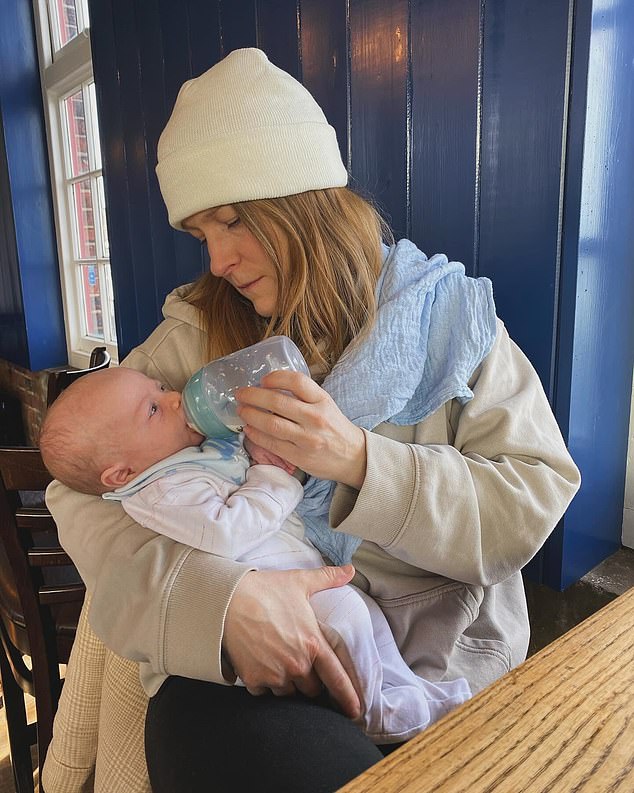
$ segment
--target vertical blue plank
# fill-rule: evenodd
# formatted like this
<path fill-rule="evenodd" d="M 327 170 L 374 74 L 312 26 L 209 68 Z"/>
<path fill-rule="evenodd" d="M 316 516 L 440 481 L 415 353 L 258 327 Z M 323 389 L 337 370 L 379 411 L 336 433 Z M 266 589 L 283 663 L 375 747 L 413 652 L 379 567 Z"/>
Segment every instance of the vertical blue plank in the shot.
<path fill-rule="evenodd" d="M 189 52 L 190 58 L 190 72 L 192 77 L 196 77 L 208 70 L 223 57 L 220 12 L 220 0 L 188 0 L 189 11 L 188 19 Z M 190 236 L 179 231 L 171 230 L 174 245 L 176 276 L 171 286 L 187 283 L 196 279 L 210 265 L 206 249 Z M 169 36 L 169 26 L 165 30 Z"/>
<path fill-rule="evenodd" d="M 219 14 L 218 3 L 207 0 L 189 0 L 185 7 L 170 0 L 159 0 L 159 11 L 163 45 L 164 68 L 165 115 L 160 125 L 159 134 L 171 114 L 178 92 L 185 81 L 203 72 L 217 60 L 220 53 Z M 161 198 L 160 204 L 165 224 L 159 239 L 165 239 L 169 256 L 168 267 L 161 276 L 161 292 L 168 292 L 173 286 L 193 280 L 203 267 L 200 246 L 187 235 L 168 227 L 167 214 Z M 209 57 L 204 57 L 207 48 Z M 166 238 L 169 233 L 169 244 Z"/>
<path fill-rule="evenodd" d="M 235 49 L 258 46 L 257 33 L 257 19 L 256 0 L 220 0 L 220 13 L 221 41 L 223 56 Z"/>
<path fill-rule="evenodd" d="M 148 300 L 148 306 L 152 311 L 155 324 L 160 319 L 160 309 L 166 293 L 173 287 L 175 259 L 165 207 L 161 197 L 155 172 L 157 142 L 167 117 L 164 71 L 165 61 L 161 23 L 160 10 L 156 2 L 151 6 L 146 2 L 141 4 L 137 2 L 134 8 L 138 47 L 139 92 L 140 96 L 139 115 L 143 125 L 146 164 L 145 185 L 142 185 L 148 212 L 148 222 L 146 226 L 147 241 L 152 250 L 149 256 L 154 273 L 153 302 Z"/>
<path fill-rule="evenodd" d="M 348 23 L 345 4 L 338 0 L 301 0 L 300 13 L 301 51 L 301 71 L 303 83 L 312 94 L 324 112 L 329 122 L 335 129 L 339 146 L 344 163 L 348 162 L 349 132 L 348 95 Z"/>
<path fill-rule="evenodd" d="M 161 7 L 158 2 L 154 2 L 151 12 L 147 2 L 141 4 L 137 2 L 135 8 L 135 18 L 139 55 L 139 79 L 140 101 L 139 114 L 142 119 L 146 158 L 146 169 L 144 190 L 147 204 L 148 222 L 146 227 L 147 241 L 151 249 L 150 258 L 154 273 L 153 301 L 149 301 L 149 291 L 146 297 L 155 325 L 161 319 L 160 310 L 166 294 L 178 283 L 177 264 L 172 237 L 172 232 L 167 221 L 167 213 L 161 196 L 155 171 L 158 139 L 171 109 L 167 107 L 165 84 L 165 69 L 166 61 L 164 39 L 169 38 L 170 44 L 179 40 L 178 31 L 182 31 L 181 41 L 186 41 L 183 10 L 181 6 L 178 23 L 170 17 L 167 26 L 161 15 Z M 145 329 L 140 329 L 137 341 L 141 341 Z M 183 58 L 182 62 L 186 65 L 187 59 Z"/>
<path fill-rule="evenodd" d="M 562 195 L 562 155 L 567 91 L 569 0 L 488 0 L 485 6 L 480 213 L 479 272 L 493 279 L 498 312 L 512 335 L 534 364 L 551 399 L 553 395 L 552 359 L 558 298 L 560 211 Z"/>
<path fill-rule="evenodd" d="M 191 68 L 192 76 L 198 76 L 220 60 L 222 56 L 220 29 L 220 0 L 187 0 L 188 14 L 189 38 Z"/>
<path fill-rule="evenodd" d="M 406 0 L 396 0 L 387 5 L 381 0 L 353 0 L 350 4 L 350 32 L 351 60 L 350 66 L 351 130 L 350 144 L 351 160 L 349 164 L 353 182 L 374 198 L 386 214 L 397 236 L 404 236 L 407 232 L 407 80 L 408 58 L 408 5 Z"/>
<path fill-rule="evenodd" d="M 258 46 L 266 52 L 269 59 L 277 66 L 286 71 L 294 77 L 301 80 L 299 52 L 299 23 L 298 0 L 257 0 L 257 36 Z"/>
<path fill-rule="evenodd" d="M 148 138 L 151 143 L 151 157 L 155 167 L 157 161 L 156 148 L 161 132 L 171 113 L 179 90 L 186 80 L 200 75 L 220 59 L 221 54 L 220 39 L 219 3 L 202 0 L 189 0 L 184 8 L 166 0 L 161 0 L 159 8 L 163 58 L 163 70 L 164 112 L 154 118 Z M 161 261 L 162 272 L 158 275 L 157 289 L 161 304 L 165 295 L 176 286 L 194 280 L 204 267 L 200 246 L 186 234 L 170 229 L 167 219 L 167 212 L 162 199 L 154 171 L 151 179 L 153 219 L 153 236 L 154 246 L 162 248 Z M 156 112 L 148 105 L 148 114 Z"/>
<path fill-rule="evenodd" d="M 568 585 L 620 546 L 634 352 L 634 225 L 632 218 L 634 198 L 634 5 L 614 0 L 594 4 L 589 55 L 587 103 L 579 233 L 574 340 L 574 363 L 571 385 L 569 443 L 582 474 L 583 486 L 568 512 L 564 540 L 563 587 Z"/>
<path fill-rule="evenodd" d="M 124 352 L 139 339 L 145 338 L 156 326 L 156 314 L 155 301 L 142 298 L 144 294 L 156 295 L 156 281 L 152 252 L 147 195 L 147 171 L 148 167 L 142 109 L 141 66 L 134 4 L 127 0 L 112 0 L 112 16 L 119 77 L 119 97 L 126 168 L 127 203 L 129 235 L 129 254 L 124 261 L 112 261 L 113 271 L 118 273 L 123 266 L 131 276 L 131 287 L 136 298 L 133 317 L 128 317 L 128 333 L 121 340 Z M 122 200 L 120 195 L 115 200 Z"/>
<path fill-rule="evenodd" d="M 575 0 L 571 60 L 564 158 L 565 172 L 561 244 L 559 306 L 556 349 L 554 353 L 555 374 L 554 409 L 565 439 L 569 437 L 570 402 L 574 356 L 574 327 L 575 323 L 579 235 L 581 208 L 589 59 L 592 19 L 592 0 Z"/>
<path fill-rule="evenodd" d="M 564 200 L 562 216 L 562 230 L 559 301 L 556 347 L 554 351 L 555 377 L 554 399 L 553 403 L 555 414 L 565 440 L 569 443 L 571 385 L 574 362 L 574 326 L 575 320 L 579 230 L 587 92 L 588 57 L 591 33 L 592 0 L 576 0 L 574 10 L 573 43 L 568 102 L 566 144 L 564 155 L 565 167 Z M 564 589 L 564 537 L 570 523 L 575 520 L 576 499 L 527 571 L 530 578 L 558 590 Z M 566 551 L 566 565 L 569 552 L 569 545 Z M 565 576 L 567 583 L 572 582 Z"/>
<path fill-rule="evenodd" d="M 28 366 L 28 342 L 23 308 L 18 255 L 15 237 L 15 229 L 13 217 L 11 191 L 2 119 L 2 114 L 0 111 L 0 357 L 23 366 Z"/>
<path fill-rule="evenodd" d="M 481 11 L 482 0 L 411 0 L 411 63 L 412 79 L 411 132 L 411 237 L 427 253 L 445 252 L 450 258 L 463 262 L 468 272 L 474 274 L 477 268 L 474 250 L 477 210 L 479 66 Z"/>
<path fill-rule="evenodd" d="M 0 111 L 2 118 L 8 178 L 12 206 L 3 207 L 5 227 L 14 238 L 20 277 L 21 304 L 17 321 L 24 324 L 28 348 L 19 350 L 14 347 L 21 334 L 16 335 L 6 351 L 20 358 L 15 362 L 35 370 L 66 363 L 67 357 L 51 196 L 41 92 L 31 3 L 27 0 L 1 0 L 0 6 Z"/>
<path fill-rule="evenodd" d="M 163 70 L 162 77 L 164 85 L 165 103 L 165 122 L 169 116 L 182 83 L 193 76 L 190 53 L 188 16 L 183 11 L 183 7 L 172 0 L 158 0 L 157 10 L 158 22 L 161 32 L 163 63 Z M 213 46 L 213 36 L 210 31 L 210 46 Z"/>
<path fill-rule="evenodd" d="M 115 315 L 120 358 L 124 357 L 130 347 L 137 343 L 139 336 L 136 321 L 136 299 L 131 263 L 129 218 L 127 210 L 128 196 L 127 167 L 119 93 L 120 79 L 112 14 L 112 4 L 103 0 L 89 0 L 89 10 L 91 22 L 91 49 L 99 120 L 107 219 L 109 236 L 113 286 L 115 301 Z"/>

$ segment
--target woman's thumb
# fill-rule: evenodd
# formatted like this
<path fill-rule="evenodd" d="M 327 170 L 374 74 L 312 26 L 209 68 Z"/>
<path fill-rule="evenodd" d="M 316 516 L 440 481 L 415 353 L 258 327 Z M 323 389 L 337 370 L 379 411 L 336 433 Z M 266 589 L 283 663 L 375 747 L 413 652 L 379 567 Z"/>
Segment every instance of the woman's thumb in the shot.
<path fill-rule="evenodd" d="M 307 587 L 307 594 L 310 595 L 316 592 L 331 588 L 341 587 L 350 582 L 355 574 L 355 567 L 351 564 L 340 566 L 326 566 L 312 570 L 308 570 L 304 571 L 306 577 Z"/>

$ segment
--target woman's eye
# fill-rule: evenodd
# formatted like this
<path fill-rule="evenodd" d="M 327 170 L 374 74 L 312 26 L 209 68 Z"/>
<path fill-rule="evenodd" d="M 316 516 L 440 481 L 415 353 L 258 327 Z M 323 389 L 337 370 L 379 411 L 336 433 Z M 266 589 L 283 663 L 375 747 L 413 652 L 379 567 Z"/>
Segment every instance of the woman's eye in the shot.
<path fill-rule="evenodd" d="M 226 224 L 228 228 L 232 228 L 239 224 L 240 223 L 240 219 L 241 218 L 237 217 L 236 218 L 232 220 L 227 222 L 227 224 Z"/>

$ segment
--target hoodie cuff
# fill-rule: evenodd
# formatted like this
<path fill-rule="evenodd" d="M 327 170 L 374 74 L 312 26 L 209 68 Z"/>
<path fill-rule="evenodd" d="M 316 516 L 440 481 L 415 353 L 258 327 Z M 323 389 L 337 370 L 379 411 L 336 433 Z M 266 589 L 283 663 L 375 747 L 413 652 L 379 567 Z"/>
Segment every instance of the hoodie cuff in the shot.
<path fill-rule="evenodd" d="M 331 528 L 374 542 L 383 547 L 389 546 L 400 532 L 405 523 L 415 493 L 416 463 L 413 451 L 410 445 L 364 430 L 366 437 L 367 463 L 365 480 L 360 491 L 341 485 L 336 488 L 329 514 Z"/>
<path fill-rule="evenodd" d="M 164 625 L 163 646 L 164 672 L 169 675 L 175 675 L 225 684 L 232 684 L 235 680 L 227 679 L 223 674 L 222 643 L 225 618 L 231 598 L 243 576 L 255 568 L 193 549 L 183 563 L 173 584 L 167 606 Z"/>

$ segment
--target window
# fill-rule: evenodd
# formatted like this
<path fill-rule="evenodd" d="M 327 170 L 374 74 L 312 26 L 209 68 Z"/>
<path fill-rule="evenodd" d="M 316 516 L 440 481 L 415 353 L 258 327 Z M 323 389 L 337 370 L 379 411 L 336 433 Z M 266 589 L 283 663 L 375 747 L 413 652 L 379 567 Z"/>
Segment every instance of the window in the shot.
<path fill-rule="evenodd" d="M 49 154 L 54 190 L 57 232 L 69 362 L 83 368 L 93 346 L 105 343 L 115 361 L 117 356 L 113 298 L 95 90 L 88 32 L 89 20 L 86 0 L 34 0 L 34 4 L 49 147 Z"/>

